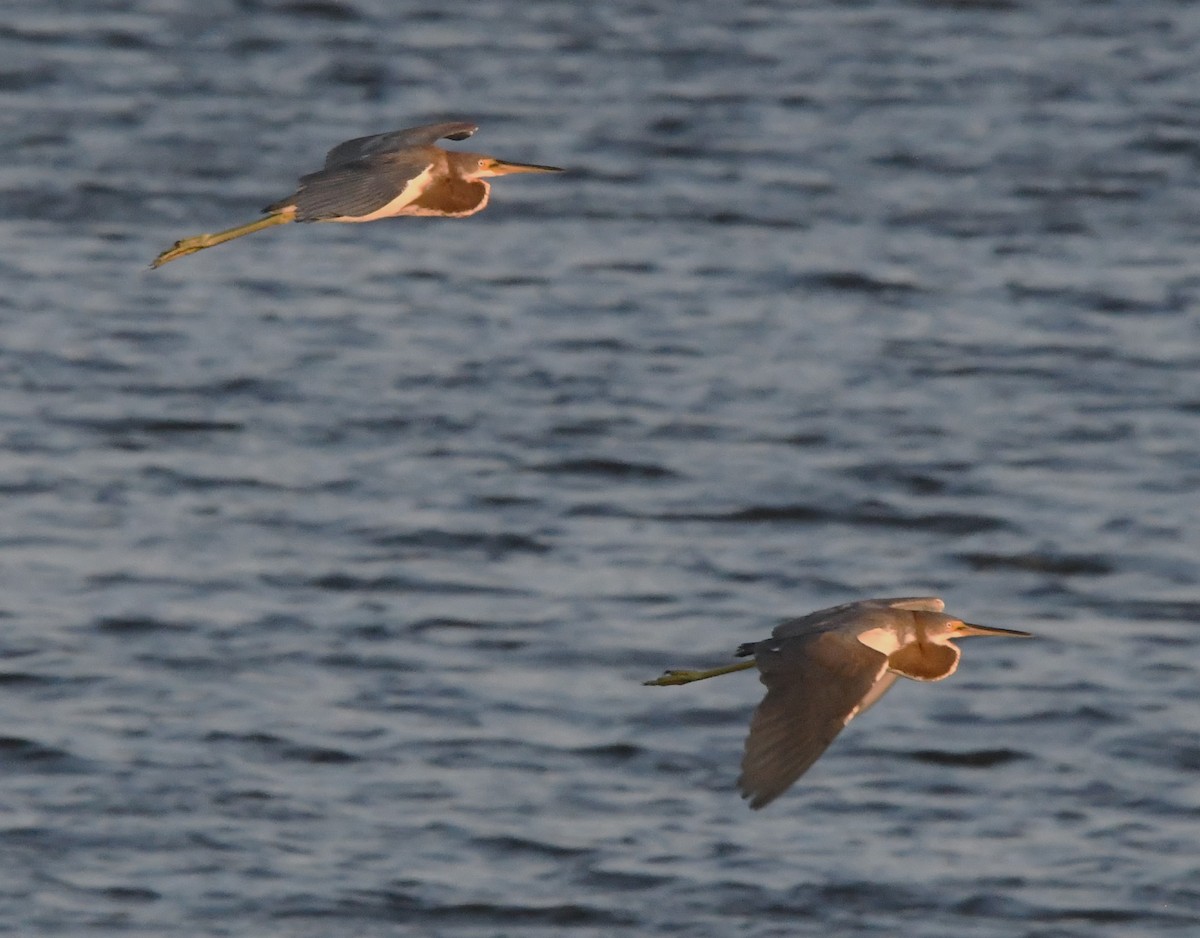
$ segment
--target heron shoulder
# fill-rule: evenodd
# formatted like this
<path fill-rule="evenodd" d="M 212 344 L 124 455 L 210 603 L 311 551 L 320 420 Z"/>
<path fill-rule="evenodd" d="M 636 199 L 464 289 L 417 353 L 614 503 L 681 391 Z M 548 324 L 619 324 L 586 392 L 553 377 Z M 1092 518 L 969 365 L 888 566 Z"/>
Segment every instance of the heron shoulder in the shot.
<path fill-rule="evenodd" d="M 870 599 L 855 601 L 815 611 L 806 615 L 784 621 L 773 630 L 772 636 L 778 638 L 790 638 L 841 630 L 853 631 L 868 628 L 870 621 L 887 615 L 892 608 L 911 608 L 893 606 L 898 602 L 910 602 L 914 600 L 889 600 Z"/>

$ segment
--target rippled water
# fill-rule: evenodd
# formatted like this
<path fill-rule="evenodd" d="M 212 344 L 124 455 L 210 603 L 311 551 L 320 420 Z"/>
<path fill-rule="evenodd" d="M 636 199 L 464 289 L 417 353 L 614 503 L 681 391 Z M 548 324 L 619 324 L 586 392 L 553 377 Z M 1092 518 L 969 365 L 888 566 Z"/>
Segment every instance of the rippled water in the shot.
<path fill-rule="evenodd" d="M 1200 198 L 1200 12 L 1184 2 L 995 2 L 493 3 L 16 1 L 0 12 L 1 190 L 0 705 L 0 925 L 6 934 L 373 935 L 907 935 L 984 938 L 1189 934 L 1200 921 L 1200 731 L 1198 675 Z M 938 686 L 905 685 L 845 733 L 801 784 L 760 814 L 733 793 L 743 734 L 761 686 L 748 674 L 683 688 L 640 687 L 665 667 L 716 664 L 785 617 L 858 597 L 930 592 L 975 621 L 1036 631 L 1038 641 L 968 643 L 961 672 Z M 562 177 L 502 179 L 480 217 L 280 228 L 147 272 L 148 261 L 179 237 L 248 220 L 341 139 L 447 117 L 478 120 L 474 149 L 572 169 Z"/>

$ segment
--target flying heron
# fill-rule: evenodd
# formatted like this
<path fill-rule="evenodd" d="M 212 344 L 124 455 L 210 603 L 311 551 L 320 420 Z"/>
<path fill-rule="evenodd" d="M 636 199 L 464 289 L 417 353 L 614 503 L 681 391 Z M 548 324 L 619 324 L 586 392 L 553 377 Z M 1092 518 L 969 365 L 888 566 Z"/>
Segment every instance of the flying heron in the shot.
<path fill-rule="evenodd" d="M 347 140 L 328 151 L 323 169 L 300 178 L 297 192 L 264 208 L 265 218 L 212 234 L 203 234 L 181 240 L 151 263 L 153 269 L 175 259 L 272 226 L 293 222 L 365 222 L 397 216 L 467 217 L 481 211 L 489 202 L 490 186 L 485 178 L 509 174 L 562 172 L 558 167 L 508 162 L 476 153 L 448 151 L 434 145 L 439 139 L 464 140 L 476 132 L 477 124 L 449 121 Z"/>
<path fill-rule="evenodd" d="M 861 600 L 818 611 L 779 624 L 768 639 L 742 644 L 735 653 L 739 657 L 754 656 L 751 660 L 705 671 L 671 670 L 645 684 L 658 686 L 684 684 L 757 666 L 767 691 L 752 718 L 737 786 L 754 810 L 763 807 L 779 796 L 810 768 L 847 723 L 875 703 L 901 675 L 916 681 L 938 681 L 955 672 L 962 653 L 952 642 L 963 637 L 988 635 L 1030 637 L 1027 632 L 971 624 L 943 613 L 944 601 L 935 597 Z"/>

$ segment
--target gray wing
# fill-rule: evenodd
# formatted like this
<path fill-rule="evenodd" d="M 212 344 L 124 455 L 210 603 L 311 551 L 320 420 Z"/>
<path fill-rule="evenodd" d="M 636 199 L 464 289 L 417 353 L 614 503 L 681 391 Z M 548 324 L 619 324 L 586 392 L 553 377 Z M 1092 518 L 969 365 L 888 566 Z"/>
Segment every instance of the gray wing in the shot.
<path fill-rule="evenodd" d="M 876 624 L 885 624 L 891 620 L 889 610 L 940 612 L 944 607 L 942 600 L 936 597 L 904 597 L 860 600 L 816 611 L 807 615 L 783 622 L 773 630 L 772 636 L 776 638 L 793 638 L 846 629 L 862 631 Z"/>
<path fill-rule="evenodd" d="M 875 704 L 898 679 L 898 674 L 888 670 L 876 682 L 847 721 L 862 714 Z"/>
<path fill-rule="evenodd" d="M 427 160 L 390 155 L 351 162 L 300 177 L 300 188 L 290 197 L 267 207 L 269 213 L 293 204 L 296 209 L 296 220 L 303 222 L 318 221 L 341 217 L 360 217 L 376 211 L 399 197 L 410 182 L 428 169 L 430 164 Z"/>
<path fill-rule="evenodd" d="M 355 138 L 344 142 L 331 149 L 326 156 L 324 168 L 328 170 L 353 161 L 410 147 L 429 146 L 444 138 L 454 140 L 465 140 L 477 131 L 477 125 L 463 122 L 447 122 L 419 126 L 386 133 Z"/>
<path fill-rule="evenodd" d="M 868 698 L 873 703 L 880 695 L 872 691 L 886 674 L 887 657 L 859 643 L 855 638 L 834 632 L 796 639 L 762 643 L 755 649 L 761 680 L 768 691 L 753 715 L 737 785 L 755 810 L 773 801 L 809 769 Z"/>

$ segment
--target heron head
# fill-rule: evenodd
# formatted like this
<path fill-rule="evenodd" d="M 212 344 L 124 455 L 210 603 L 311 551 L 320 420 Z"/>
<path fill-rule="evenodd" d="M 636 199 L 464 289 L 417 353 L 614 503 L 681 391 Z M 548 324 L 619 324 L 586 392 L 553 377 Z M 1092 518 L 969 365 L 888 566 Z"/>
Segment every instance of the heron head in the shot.
<path fill-rule="evenodd" d="M 562 168 L 540 165 L 509 162 L 486 156 L 479 156 L 476 170 L 470 175 L 476 178 L 489 177 L 520 173 L 552 173 L 563 172 Z"/>

